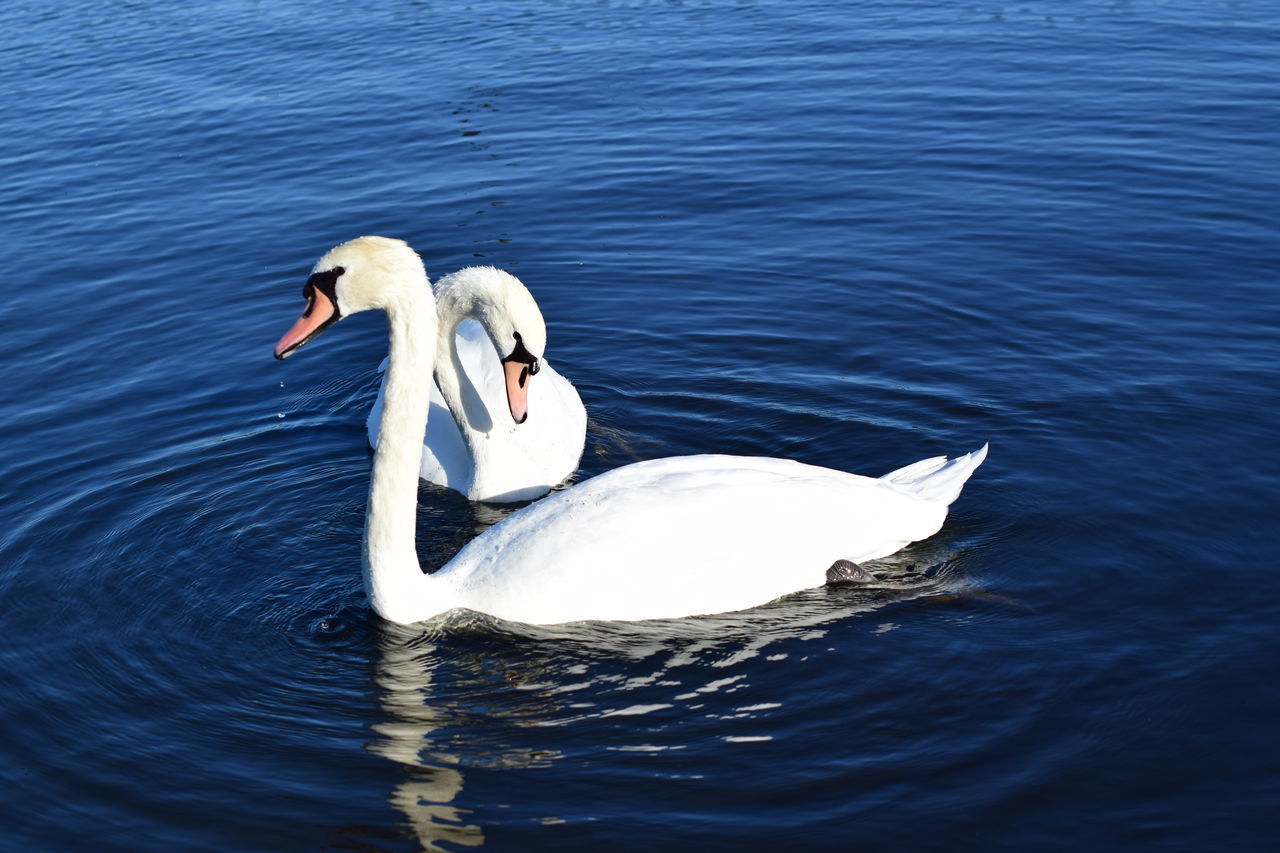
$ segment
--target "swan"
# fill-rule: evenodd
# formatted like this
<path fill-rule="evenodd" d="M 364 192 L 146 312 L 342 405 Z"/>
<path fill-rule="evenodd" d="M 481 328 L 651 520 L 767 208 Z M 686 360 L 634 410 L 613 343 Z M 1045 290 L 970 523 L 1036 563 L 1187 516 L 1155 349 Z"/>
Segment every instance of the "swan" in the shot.
<path fill-rule="evenodd" d="M 514 622 L 549 624 L 581 621 L 674 618 L 747 609 L 792 592 L 830 582 L 871 580 L 858 562 L 885 556 L 939 531 L 949 505 L 986 454 L 986 447 L 954 459 L 928 458 L 876 479 L 776 458 L 699 455 L 638 462 L 601 474 L 517 511 L 476 537 L 434 574 L 423 574 L 415 550 L 419 461 L 428 418 L 432 364 L 436 354 L 437 316 L 421 259 L 405 242 L 383 237 L 361 237 L 331 249 L 318 261 L 304 287 L 306 310 L 275 346 L 275 357 L 282 360 L 344 316 L 377 308 L 388 314 L 389 354 L 381 427 L 373 460 L 363 547 L 363 579 L 372 609 L 388 621 L 409 624 L 462 607 Z"/>
<path fill-rule="evenodd" d="M 468 267 L 436 281 L 434 291 L 439 319 L 429 419 L 420 469 L 420 478 L 459 491 L 472 501 L 509 502 L 532 500 L 547 493 L 576 471 L 585 444 L 586 412 L 576 389 L 544 359 L 546 326 L 534 297 L 517 277 L 492 267 Z M 386 388 L 386 375 L 366 422 L 370 445 L 376 447 Z"/>

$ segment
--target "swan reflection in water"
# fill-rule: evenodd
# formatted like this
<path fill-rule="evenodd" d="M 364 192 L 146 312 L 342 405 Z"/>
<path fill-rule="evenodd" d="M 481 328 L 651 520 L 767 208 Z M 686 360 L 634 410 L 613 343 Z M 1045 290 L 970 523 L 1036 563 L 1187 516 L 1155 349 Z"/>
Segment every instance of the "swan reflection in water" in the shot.
<path fill-rule="evenodd" d="M 404 767 L 404 774 L 388 801 L 407 817 L 407 827 L 426 851 L 449 849 L 439 843 L 477 848 L 485 843 L 484 812 L 500 807 L 478 795 L 462 800 L 468 769 L 487 773 L 545 768 L 566 757 L 549 744 L 571 742 L 564 732 L 553 734 L 549 728 L 593 726 L 588 740 L 607 752 L 649 752 L 682 749 L 691 767 L 697 765 L 696 745 L 706 740 L 709 726 L 721 740 L 745 716 L 757 717 L 753 731 L 768 731 L 769 718 L 791 700 L 785 695 L 772 696 L 767 711 L 744 716 L 734 699 L 715 699 L 711 694 L 746 689 L 761 666 L 786 659 L 793 651 L 787 646 L 823 638 L 834 622 L 906 602 L 947 605 L 969 598 L 988 603 L 995 601 L 949 568 L 954 551 L 943 542 L 929 542 L 868 566 L 882 581 L 874 587 L 810 589 L 751 610 L 696 618 L 633 623 L 578 623 L 554 626 L 526 626 L 465 612 L 413 627 L 381 621 L 376 679 L 384 719 L 372 727 L 376 734 L 367 749 Z M 561 815 L 530 815 L 528 806 L 515 812 L 535 823 L 557 822 Z M 663 717 L 659 727 L 642 717 L 655 711 Z M 529 780 L 502 788 L 517 791 Z M 875 622 L 866 631 L 884 630 Z"/>
<path fill-rule="evenodd" d="M 476 847 L 484 843 L 484 835 L 480 826 L 466 821 L 469 810 L 452 805 L 464 786 L 458 756 L 438 751 L 431 738 L 431 733 L 456 721 L 447 709 L 435 707 L 423 700 L 430 696 L 434 645 L 413 629 L 383 622 L 379 646 L 380 657 L 375 678 L 379 691 L 381 707 L 388 719 L 372 726 L 379 737 L 368 744 L 368 750 L 410 768 L 390 797 L 391 804 L 406 815 L 413 832 L 425 850 L 443 850 L 435 842 L 446 841 L 459 846 Z"/>

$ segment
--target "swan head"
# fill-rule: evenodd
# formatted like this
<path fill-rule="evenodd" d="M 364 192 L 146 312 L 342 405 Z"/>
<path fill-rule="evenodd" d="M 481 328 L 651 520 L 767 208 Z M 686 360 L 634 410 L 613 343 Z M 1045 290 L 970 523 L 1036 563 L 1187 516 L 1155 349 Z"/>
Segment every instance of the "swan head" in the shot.
<path fill-rule="evenodd" d="M 471 316 L 481 323 L 502 361 L 509 411 L 517 424 L 524 423 L 528 416 L 528 390 L 530 381 L 540 370 L 547 336 L 544 318 L 533 296 L 519 279 L 504 271 L 491 267 L 467 267 L 437 282 L 437 297 L 441 305 L 441 315 Z"/>
<path fill-rule="evenodd" d="M 363 236 L 334 247 L 316 263 L 303 289 L 307 305 L 301 317 L 276 345 L 274 352 L 276 359 L 284 359 L 344 316 L 371 309 L 386 309 L 408 300 L 430 297 L 430 290 L 421 258 L 403 240 L 374 236 Z"/>

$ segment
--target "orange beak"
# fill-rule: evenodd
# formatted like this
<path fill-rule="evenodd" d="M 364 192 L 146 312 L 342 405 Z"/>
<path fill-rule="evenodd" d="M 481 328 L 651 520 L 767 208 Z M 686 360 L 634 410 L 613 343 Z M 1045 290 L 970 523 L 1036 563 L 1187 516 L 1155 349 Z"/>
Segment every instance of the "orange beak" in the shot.
<path fill-rule="evenodd" d="M 276 345 L 274 352 L 275 358 L 283 359 L 314 337 L 339 318 L 338 312 L 333 302 L 318 289 L 312 288 L 307 307 L 301 316 Z"/>
<path fill-rule="evenodd" d="M 521 361 L 511 360 L 504 360 L 503 365 L 505 377 L 505 385 L 510 412 L 514 420 L 518 425 L 524 423 L 528 415 L 528 405 L 527 401 L 528 385 L 531 379 L 530 365 Z"/>

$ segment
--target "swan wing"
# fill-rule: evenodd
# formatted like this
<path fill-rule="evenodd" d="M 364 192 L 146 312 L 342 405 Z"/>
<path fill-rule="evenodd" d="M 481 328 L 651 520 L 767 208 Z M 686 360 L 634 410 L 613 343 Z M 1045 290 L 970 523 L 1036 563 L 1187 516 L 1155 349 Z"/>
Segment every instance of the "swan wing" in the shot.
<path fill-rule="evenodd" d="M 475 539 L 434 577 L 448 584 L 458 605 L 515 621 L 549 623 L 569 621 L 670 618 L 746 609 L 801 589 L 823 585 L 827 569 L 838 559 L 861 561 L 883 556 L 937 531 L 946 515 L 945 506 L 908 495 L 885 481 L 786 460 L 757 457 L 690 456 L 636 463 L 607 473 L 523 509 Z"/>

